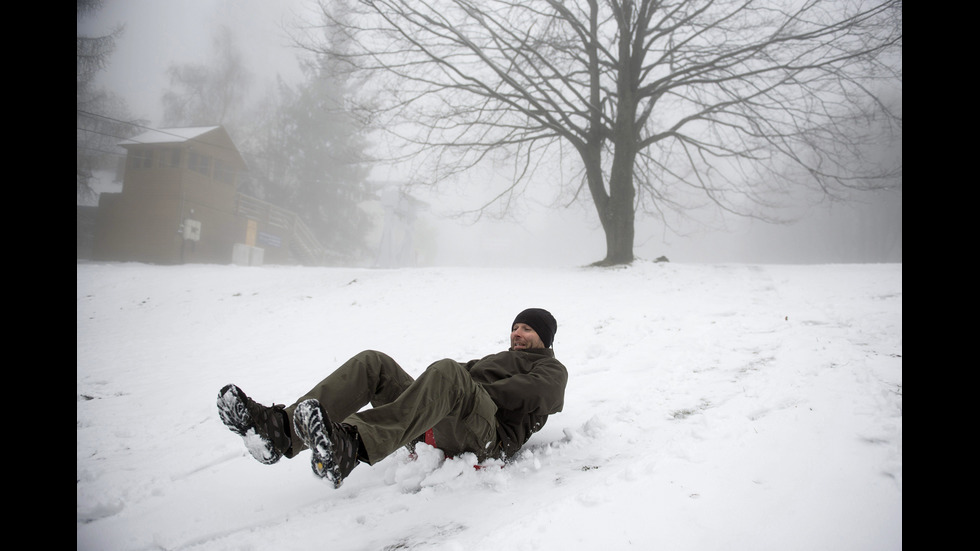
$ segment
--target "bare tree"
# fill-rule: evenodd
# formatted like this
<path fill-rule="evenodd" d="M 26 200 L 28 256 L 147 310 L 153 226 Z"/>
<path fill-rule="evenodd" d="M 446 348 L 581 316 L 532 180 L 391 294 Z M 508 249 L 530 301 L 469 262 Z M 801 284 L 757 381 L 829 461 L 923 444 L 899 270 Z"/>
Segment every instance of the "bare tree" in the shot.
<path fill-rule="evenodd" d="M 493 201 L 510 202 L 530 184 L 555 178 L 536 170 L 566 161 L 565 152 L 571 150 L 581 177 L 557 183 L 564 197 L 578 198 L 586 188 L 606 235 L 605 265 L 632 262 L 636 213 L 685 212 L 696 200 L 736 214 L 764 217 L 780 194 L 805 186 L 827 196 L 900 183 L 902 5 L 898 0 L 348 0 L 346 5 L 320 0 L 324 16 L 345 33 L 344 49 L 309 43 L 310 48 L 346 60 L 351 71 L 367 74 L 376 88 L 369 114 L 377 125 L 393 133 L 429 161 L 427 177 L 437 181 L 504 153 L 517 168 L 515 177 Z M 898 143 L 897 154 L 881 145 Z"/>
<path fill-rule="evenodd" d="M 222 26 L 215 29 L 212 39 L 213 55 L 208 63 L 173 64 L 167 69 L 172 88 L 163 94 L 162 101 L 164 109 L 163 124 L 168 126 L 189 125 L 198 125 L 202 126 L 219 125 L 234 127 L 242 113 L 244 102 L 252 78 L 245 64 L 231 29 Z"/>

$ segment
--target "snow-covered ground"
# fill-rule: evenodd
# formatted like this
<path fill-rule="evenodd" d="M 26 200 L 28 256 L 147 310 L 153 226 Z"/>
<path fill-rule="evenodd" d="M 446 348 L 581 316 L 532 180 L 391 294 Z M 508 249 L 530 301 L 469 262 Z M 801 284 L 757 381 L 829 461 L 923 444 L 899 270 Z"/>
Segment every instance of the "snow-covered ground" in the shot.
<path fill-rule="evenodd" d="M 96 550 L 194 549 L 385 550 L 791 550 L 896 550 L 902 548 L 902 265 L 705 265 L 639 262 L 623 268 L 435 268 L 392 270 L 214 266 L 77 264 L 77 548 Z M 519 310 L 532 306 L 550 309 L 559 321 L 554 350 L 570 372 L 564 411 L 554 416 L 507 467 L 474 470 L 466 457 L 445 461 L 429 447 L 412 463 L 402 451 L 373 466 L 359 465 L 338 491 L 311 474 L 307 453 L 271 466 L 259 465 L 219 420 L 214 400 L 221 385 L 235 383 L 260 402 L 289 404 L 356 351 L 372 348 L 388 352 L 413 376 L 441 357 L 468 360 L 506 349 L 510 322 Z"/>

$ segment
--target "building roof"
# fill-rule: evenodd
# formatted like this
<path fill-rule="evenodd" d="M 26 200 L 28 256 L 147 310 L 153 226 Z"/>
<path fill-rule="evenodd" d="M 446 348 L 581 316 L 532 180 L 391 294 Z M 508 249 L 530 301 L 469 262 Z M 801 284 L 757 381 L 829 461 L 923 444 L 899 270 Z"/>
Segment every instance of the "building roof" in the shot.
<path fill-rule="evenodd" d="M 216 129 L 221 128 L 218 126 L 209 126 L 207 127 L 194 127 L 151 129 L 129 139 L 121 141 L 119 145 L 124 146 L 142 144 L 152 144 L 179 143 L 189 141 L 200 137 Z"/>
<path fill-rule="evenodd" d="M 206 126 L 204 127 L 190 127 L 151 129 L 131 138 L 119 142 L 120 146 L 127 148 L 132 146 L 147 145 L 174 144 L 190 142 L 199 142 L 222 148 L 227 148 L 244 169 L 246 163 L 225 129 L 221 126 Z"/>

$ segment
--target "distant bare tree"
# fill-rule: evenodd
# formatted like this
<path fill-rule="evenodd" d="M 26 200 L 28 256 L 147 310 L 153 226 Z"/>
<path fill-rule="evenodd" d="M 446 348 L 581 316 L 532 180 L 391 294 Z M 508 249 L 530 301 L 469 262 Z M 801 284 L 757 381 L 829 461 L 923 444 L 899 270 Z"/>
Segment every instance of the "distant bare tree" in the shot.
<path fill-rule="evenodd" d="M 306 47 L 347 61 L 350 71 L 368 76 L 376 89 L 369 114 L 375 124 L 394 133 L 430 162 L 426 177 L 434 182 L 472 167 L 498 154 L 505 154 L 516 168 L 514 180 L 490 203 L 511 201 L 532 183 L 558 184 L 559 196 L 578 198 L 587 189 L 606 236 L 606 265 L 633 261 L 635 215 L 640 210 L 657 215 L 692 208 L 692 197 L 732 213 L 765 217 L 777 194 L 808 186 L 824 196 L 900 183 L 902 3 L 898 0 L 433 0 L 319 0 L 324 16 L 344 32 L 343 48 L 307 41 Z M 565 161 L 564 152 L 572 150 L 581 177 L 568 185 L 540 169 Z M 898 143 L 898 154 L 882 155 L 882 145 Z"/>
<path fill-rule="evenodd" d="M 242 114 L 252 77 L 245 65 L 234 35 L 228 27 L 218 27 L 212 37 L 213 58 L 204 63 L 172 64 L 167 72 L 170 77 L 171 89 L 165 92 L 162 99 L 164 109 L 163 122 L 164 126 L 205 126 L 216 125 L 235 126 L 235 117 Z"/>

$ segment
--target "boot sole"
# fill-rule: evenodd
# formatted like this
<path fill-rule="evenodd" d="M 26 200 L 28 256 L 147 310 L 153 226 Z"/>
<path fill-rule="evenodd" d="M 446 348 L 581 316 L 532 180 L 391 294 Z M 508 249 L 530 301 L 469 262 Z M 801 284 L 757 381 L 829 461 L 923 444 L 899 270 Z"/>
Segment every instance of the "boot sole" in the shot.
<path fill-rule="evenodd" d="M 222 422 L 233 432 L 242 437 L 251 456 L 261 463 L 268 465 L 276 463 L 281 457 L 275 450 L 273 445 L 258 434 L 246 406 L 246 399 L 244 394 L 236 385 L 230 384 L 222 388 L 217 397 L 217 405 Z"/>
<path fill-rule="evenodd" d="M 339 488 L 343 482 L 339 467 L 334 459 L 334 447 L 331 437 L 331 425 L 319 404 L 316 400 L 308 400 L 299 404 L 294 412 L 294 430 L 312 452 L 311 469 L 316 476 L 330 481 L 335 488 Z"/>

